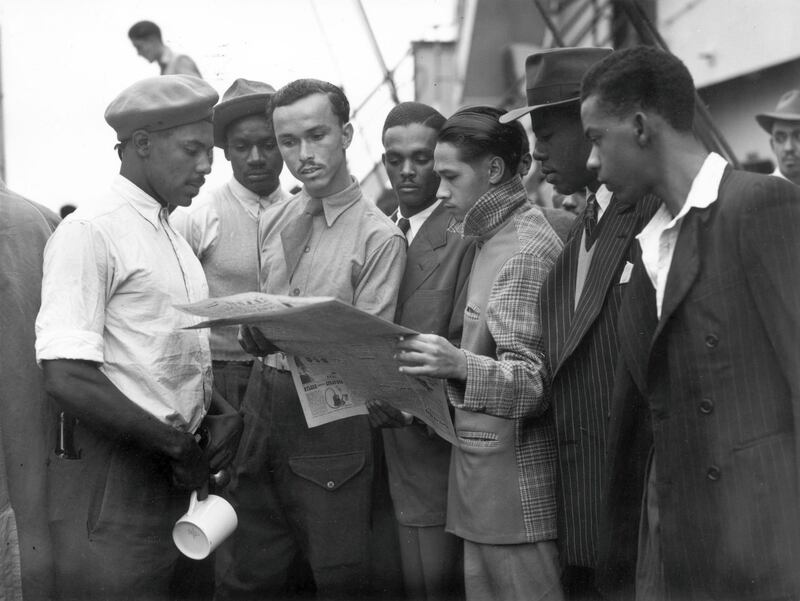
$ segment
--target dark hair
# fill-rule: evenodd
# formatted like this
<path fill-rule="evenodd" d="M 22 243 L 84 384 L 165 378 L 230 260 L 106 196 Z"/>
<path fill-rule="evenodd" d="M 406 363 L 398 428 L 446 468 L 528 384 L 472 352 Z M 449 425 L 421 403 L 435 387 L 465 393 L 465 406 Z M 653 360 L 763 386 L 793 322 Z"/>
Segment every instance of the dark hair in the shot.
<path fill-rule="evenodd" d="M 592 95 L 596 95 L 601 103 L 615 114 L 620 115 L 639 107 L 657 112 L 677 131 L 691 131 L 694 113 L 695 91 L 693 80 L 686 66 L 673 54 L 648 46 L 638 46 L 612 53 L 589 69 L 582 80 L 581 101 Z"/>
<path fill-rule="evenodd" d="M 445 122 L 438 136 L 438 141 L 452 144 L 459 149 L 460 157 L 464 162 L 471 162 L 490 155 L 500 156 L 509 171 L 515 173 L 518 169 L 522 154 L 523 139 L 526 135 L 523 126 L 513 121 L 507 124 L 500 123 L 498 119 L 505 112 L 499 109 L 487 106 L 477 106 L 459 110 Z"/>
<path fill-rule="evenodd" d="M 444 116 L 438 111 L 429 105 L 417 102 L 402 102 L 397 105 L 388 113 L 383 126 L 382 135 L 391 127 L 406 126 L 413 124 L 420 124 L 430 128 L 438 132 L 444 124 L 445 120 Z"/>
<path fill-rule="evenodd" d="M 154 23 L 146 20 L 144 21 L 140 21 L 131 26 L 128 32 L 128 37 L 131 39 L 143 39 L 152 37 L 156 37 L 160 42 L 162 39 L 161 29 Z"/>
<path fill-rule="evenodd" d="M 287 84 L 278 90 L 269 100 L 267 104 L 267 114 L 270 119 L 274 109 L 283 106 L 288 106 L 306 97 L 316 94 L 323 94 L 327 96 L 330 102 L 333 113 L 339 120 L 342 126 L 350 120 L 350 104 L 343 91 L 338 87 L 328 82 L 314 79 L 298 79 Z"/>

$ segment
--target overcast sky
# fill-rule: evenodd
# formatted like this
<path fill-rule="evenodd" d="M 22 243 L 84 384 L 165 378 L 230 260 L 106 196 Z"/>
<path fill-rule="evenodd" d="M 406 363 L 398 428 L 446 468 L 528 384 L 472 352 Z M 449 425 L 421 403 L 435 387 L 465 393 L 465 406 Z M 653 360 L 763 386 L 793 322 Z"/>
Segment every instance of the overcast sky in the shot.
<path fill-rule="evenodd" d="M 115 134 L 102 118 L 107 104 L 134 80 L 158 74 L 158 67 L 139 57 L 127 38 L 127 29 L 138 20 L 149 19 L 160 25 L 166 44 L 193 57 L 205 78 L 221 95 L 237 76 L 265 81 L 277 87 L 299 77 L 316 77 L 342 85 L 355 107 L 382 81 L 382 74 L 354 0 L 3 0 L 0 6 L 6 181 L 11 189 L 56 210 L 65 203 L 79 204 L 102 193 L 120 166 L 114 150 Z M 452 32 L 456 0 L 362 0 L 387 63 L 391 69 L 404 57 L 412 40 L 435 37 L 438 31 Z M 365 110 L 364 129 L 349 153 L 352 167 L 362 174 L 380 155 L 379 137 L 374 132 L 391 106 L 387 90 L 382 90 Z M 231 176 L 228 165 L 219 151 L 207 185 L 217 185 Z M 413 100 L 410 60 L 397 76 L 402 100 Z M 294 181 L 285 172 L 284 184 L 289 187 Z"/>

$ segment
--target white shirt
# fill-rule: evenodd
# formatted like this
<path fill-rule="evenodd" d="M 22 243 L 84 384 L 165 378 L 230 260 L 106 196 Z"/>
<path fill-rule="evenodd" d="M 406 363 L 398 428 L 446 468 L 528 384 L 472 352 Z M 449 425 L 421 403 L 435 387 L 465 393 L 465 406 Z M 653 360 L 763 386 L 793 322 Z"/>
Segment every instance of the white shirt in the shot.
<path fill-rule="evenodd" d="M 84 360 L 99 364 L 99 368 L 124 395 L 164 423 L 184 431 L 195 431 L 210 404 L 212 385 L 211 361 L 207 330 L 182 330 L 200 320 L 178 310 L 173 306 L 206 299 L 208 290 L 202 267 L 183 238 L 175 233 L 169 224 L 167 211 L 153 198 L 122 176 L 117 176 L 102 202 L 82 206 L 59 226 L 46 245 L 44 256 L 41 309 L 36 321 L 36 361 L 60 359 Z"/>
<path fill-rule="evenodd" d="M 779 167 L 776 167 L 774 171 L 770 175 L 776 176 L 787 181 L 791 181 L 781 172 Z"/>
<path fill-rule="evenodd" d="M 268 196 L 260 197 L 233 178 L 229 182 L 204 194 L 187 209 L 176 209 L 170 217 L 170 222 L 177 231 L 183 235 L 202 264 L 208 283 L 210 297 L 220 297 L 244 292 L 259 291 L 259 256 L 258 225 L 260 217 L 271 205 L 290 197 L 279 187 Z M 243 350 L 238 342 L 238 326 L 220 326 L 211 330 L 210 338 L 213 360 L 252 362 L 252 357 Z"/>
<path fill-rule="evenodd" d="M 439 205 L 441 201 L 437 200 L 431 205 L 425 209 L 408 218 L 409 224 L 409 229 L 405 234 L 408 244 L 412 242 L 417 233 L 427 219 Z M 399 208 L 398 209 L 398 218 L 404 218 Z"/>
<path fill-rule="evenodd" d="M 613 194 L 603 183 L 599 187 L 596 193 L 594 193 L 597 205 L 597 222 L 599 222 L 609 205 L 611 201 Z M 591 192 L 587 190 L 587 194 L 591 194 Z"/>
<path fill-rule="evenodd" d="M 642 259 L 649 277 L 656 291 L 657 313 L 660 320 L 667 280 L 683 218 L 692 208 L 705 209 L 715 202 L 718 196 L 719 187 L 727 162 L 717 153 L 710 153 L 694 179 L 685 202 L 679 213 L 673 218 L 663 203 L 648 223 L 637 236 L 642 252 Z"/>

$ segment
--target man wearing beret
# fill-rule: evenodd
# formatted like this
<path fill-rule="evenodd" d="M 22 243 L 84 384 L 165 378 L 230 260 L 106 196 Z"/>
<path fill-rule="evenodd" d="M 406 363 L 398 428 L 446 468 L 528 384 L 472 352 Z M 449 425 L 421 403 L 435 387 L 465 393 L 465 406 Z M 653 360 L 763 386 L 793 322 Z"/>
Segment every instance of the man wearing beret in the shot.
<path fill-rule="evenodd" d="M 781 96 L 776 107 L 775 111 L 756 115 L 756 119 L 759 124 L 770 136 L 770 145 L 778 161 L 778 165 L 773 174 L 800 186 L 800 90 L 790 90 Z"/>
<path fill-rule="evenodd" d="M 283 161 L 277 146 L 271 120 L 267 120 L 266 103 L 275 90 L 269 84 L 238 78 L 225 93 L 213 112 L 214 144 L 223 150 L 233 172 L 232 180 L 207 194 L 202 194 L 185 213 L 180 208 L 173 216 L 173 222 L 189 243 L 202 265 L 208 282 L 210 296 L 214 297 L 259 290 L 258 223 L 261 215 L 267 208 L 289 196 L 281 189 L 279 177 L 283 167 Z M 238 326 L 224 326 L 211 329 L 210 340 L 215 385 L 237 410 L 252 367 L 253 357 L 244 352 L 237 340 Z M 174 219 L 182 213 L 180 220 Z"/>
<path fill-rule="evenodd" d="M 307 427 L 285 356 L 257 329 L 242 328 L 242 341 L 247 351 L 265 360 L 256 363 L 242 407 L 246 431 L 238 454 L 234 496 L 240 521 L 234 536 L 233 561 L 218 590 L 218 598 L 264 599 L 285 593 L 293 558 L 305 558 L 309 563 L 318 595 L 327 598 L 360 598 L 369 588 L 369 540 L 375 443 L 366 415 L 355 416 L 312 428 Z M 347 168 L 346 153 L 353 134 L 348 100 L 341 89 L 327 82 L 303 78 L 282 87 L 270 100 L 271 115 L 280 152 L 292 175 L 304 184 L 301 193 L 269 209 L 258 226 L 262 260 L 260 281 L 262 292 L 296 296 L 330 296 L 390 321 L 394 318 L 397 295 L 405 264 L 405 237 L 386 215 L 366 199 Z"/>
<path fill-rule="evenodd" d="M 49 516 L 54 547 L 57 590 L 61 599 L 166 599 L 178 554 L 170 536 L 173 523 L 188 507 L 189 491 L 197 489 L 199 498 L 205 497 L 210 474 L 229 463 L 242 428 L 239 416 L 212 389 L 212 373 L 207 331 L 183 329 L 198 321 L 173 307 L 207 298 L 207 287 L 202 267 L 183 238 L 175 233 L 168 220 L 171 208 L 189 205 L 210 171 L 213 142 L 211 112 L 218 95 L 208 84 L 192 76 L 173 75 L 141 80 L 120 93 L 106 109 L 106 120 L 117 132 L 122 169 L 101 201 L 85 204 L 59 227 L 45 248 L 41 307 L 36 324 L 36 355 L 43 368 L 46 388 L 60 409 L 60 438 L 49 464 Z M 199 437 L 201 423 L 211 436 Z"/>

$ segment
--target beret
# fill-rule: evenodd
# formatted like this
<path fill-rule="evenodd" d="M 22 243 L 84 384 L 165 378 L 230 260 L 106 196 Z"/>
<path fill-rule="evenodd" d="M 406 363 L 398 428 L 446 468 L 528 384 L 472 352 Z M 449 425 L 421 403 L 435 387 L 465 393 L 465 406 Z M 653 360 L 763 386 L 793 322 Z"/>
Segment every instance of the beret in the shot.
<path fill-rule="evenodd" d="M 200 78 L 188 75 L 163 75 L 138 81 L 121 92 L 108 106 L 105 112 L 105 120 L 116 131 L 118 140 L 123 141 L 129 138 L 136 130 L 159 131 L 211 118 L 213 107 L 218 99 L 218 94 L 210 85 Z"/>
<path fill-rule="evenodd" d="M 226 131 L 229 125 L 234 121 L 245 116 L 258 115 L 266 116 L 266 102 L 275 93 L 275 89 L 267 83 L 240 78 L 235 80 L 228 90 L 224 93 L 220 102 L 214 109 L 213 115 L 214 131 L 214 144 L 221 148 L 226 148 Z"/>

